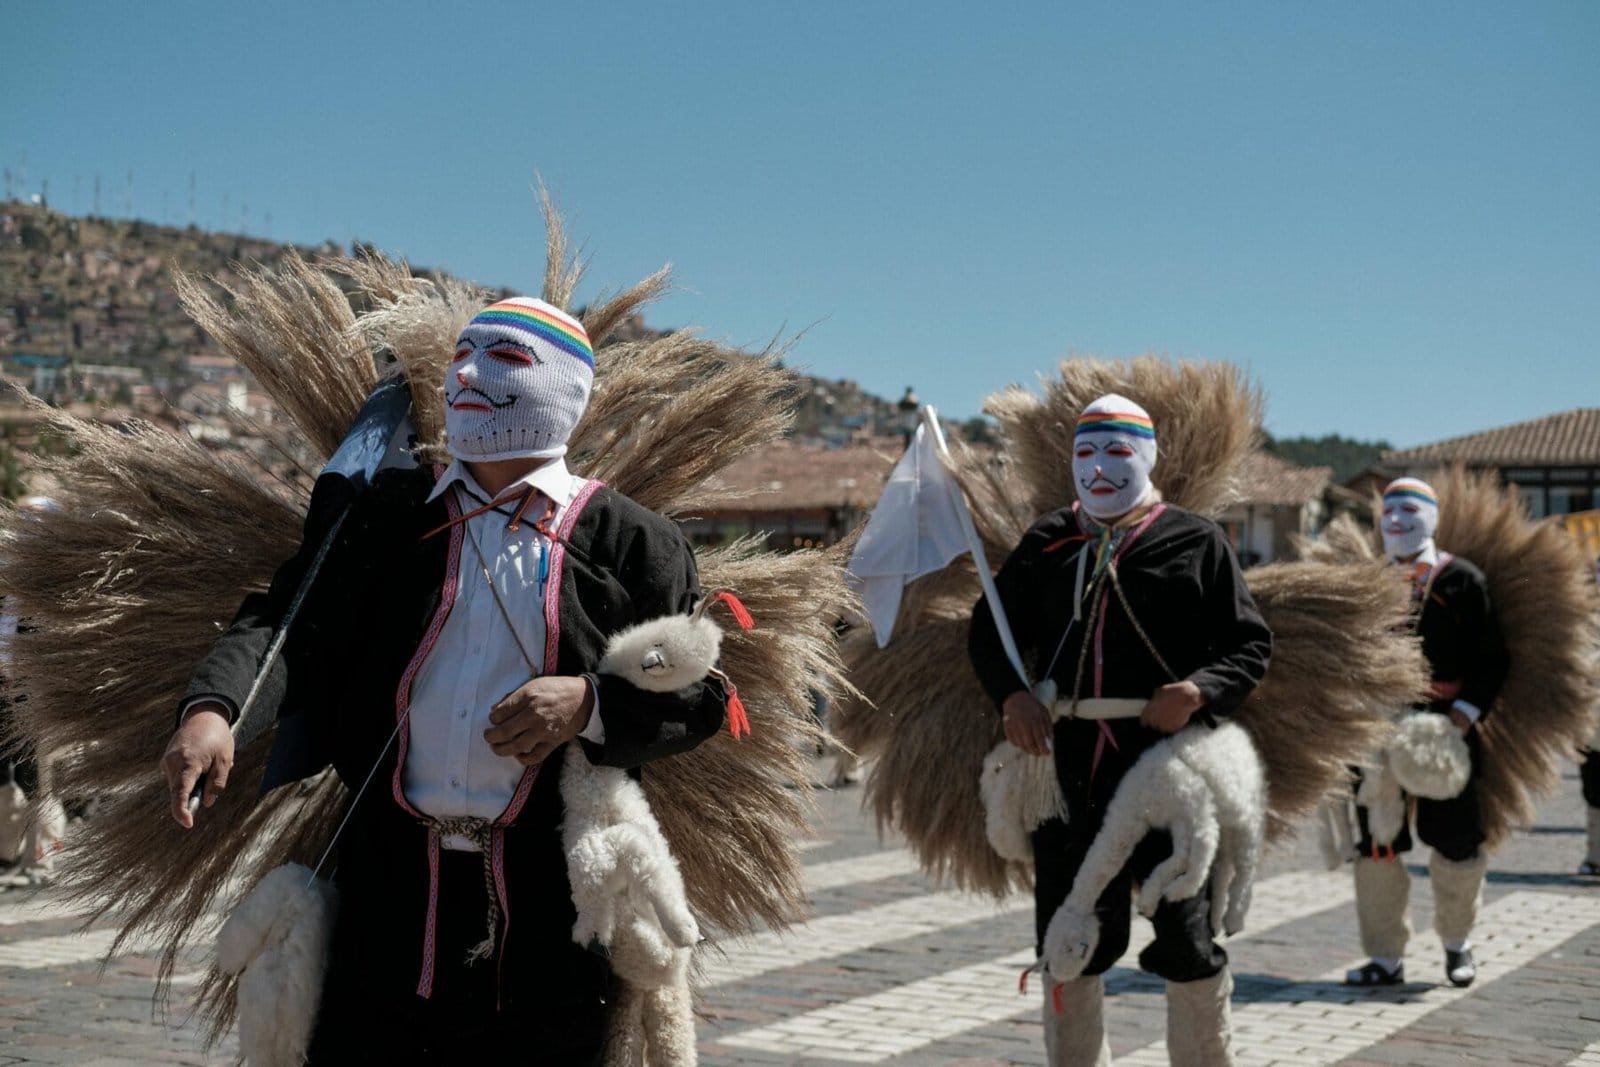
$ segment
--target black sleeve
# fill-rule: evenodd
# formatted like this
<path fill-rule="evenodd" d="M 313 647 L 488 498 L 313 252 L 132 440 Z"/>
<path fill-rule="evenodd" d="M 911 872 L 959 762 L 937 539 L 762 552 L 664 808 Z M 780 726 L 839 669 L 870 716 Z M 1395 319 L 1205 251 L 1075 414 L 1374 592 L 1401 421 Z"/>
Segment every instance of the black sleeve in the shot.
<path fill-rule="evenodd" d="M 1037 648 L 1044 594 L 1037 577 L 1040 562 L 1047 547 L 1069 532 L 1058 512 L 1038 521 L 1024 536 L 993 579 L 1016 643 L 1026 665 L 1029 654 Z M 1007 697 L 1026 688 L 1005 652 L 987 596 L 980 596 L 973 609 L 969 627 L 968 646 L 969 657 L 979 681 L 998 710 Z"/>
<path fill-rule="evenodd" d="M 1194 622 L 1205 638 L 1204 664 L 1187 677 L 1198 686 L 1204 703 L 1202 710 L 1216 716 L 1225 716 L 1235 709 L 1265 676 L 1271 655 L 1272 637 L 1250 593 L 1232 549 L 1220 530 L 1214 531 L 1202 554 L 1199 575 L 1204 587 L 1201 592 L 1201 617 Z"/>
<path fill-rule="evenodd" d="M 179 704 L 179 712 L 193 700 L 214 698 L 229 707 L 230 718 L 237 718 L 273 636 L 321 544 L 351 500 L 351 486 L 340 476 L 327 476 L 315 483 L 300 546 L 295 554 L 278 567 L 266 592 L 247 594 L 231 623 L 196 669 Z M 288 672 L 285 658 L 280 656 L 264 679 L 251 714 L 252 721 L 275 721 L 287 688 Z"/>
<path fill-rule="evenodd" d="M 1458 698 L 1477 707 L 1481 715 L 1487 715 L 1497 699 L 1509 668 L 1508 651 L 1490 598 L 1487 582 L 1478 571 L 1452 567 L 1460 573 L 1448 601 L 1448 615 L 1453 625 L 1455 646 L 1461 650 L 1459 669 L 1462 687 Z"/>
<path fill-rule="evenodd" d="M 642 690 L 618 675 L 591 674 L 606 735 L 603 745 L 584 740 L 585 753 L 593 764 L 629 768 L 692 748 L 714 735 L 724 722 L 727 700 L 722 684 L 711 677 L 680 690 L 665 693 Z M 634 535 L 616 576 L 633 601 L 637 622 L 672 614 L 687 614 L 699 599 L 700 591 L 694 555 L 675 525 L 669 529 L 642 528 Z"/>

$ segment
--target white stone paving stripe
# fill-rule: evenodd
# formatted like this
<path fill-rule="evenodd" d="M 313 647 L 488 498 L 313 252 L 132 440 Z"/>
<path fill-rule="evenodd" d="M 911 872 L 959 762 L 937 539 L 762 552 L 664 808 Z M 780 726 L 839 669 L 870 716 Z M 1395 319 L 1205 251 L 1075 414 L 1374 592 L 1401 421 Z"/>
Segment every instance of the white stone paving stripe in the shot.
<path fill-rule="evenodd" d="M 69 965 L 102 958 L 110 949 L 116 935 L 115 929 L 98 929 L 90 931 L 56 936 L 33 938 L 0 945 L 0 967 L 32 969 Z"/>
<path fill-rule="evenodd" d="M 877 946 L 884 943 L 936 932 L 943 929 L 1032 909 L 1032 895 L 1013 895 L 1002 900 L 953 892 L 937 892 L 817 919 L 782 933 L 768 932 L 720 944 L 702 952 L 700 988 L 708 988 Z"/>
<path fill-rule="evenodd" d="M 84 917 L 85 909 L 81 906 L 69 906 L 60 901 L 32 898 L 16 904 L 5 903 L 0 908 L 0 927 Z M 6 898 L 0 897 L 0 903 Z"/>
<path fill-rule="evenodd" d="M 1582 1050 L 1575 1059 L 1569 1062 L 1568 1067 L 1600 1067 L 1600 1040 Z"/>
<path fill-rule="evenodd" d="M 904 849 L 890 849 L 871 853 L 863 856 L 808 865 L 803 868 L 807 888 L 814 893 L 859 883 L 918 873 L 921 867 L 912 853 Z"/>
<path fill-rule="evenodd" d="M 1287 991 L 1295 1000 L 1236 1005 L 1233 1015 L 1234 1049 L 1238 1067 L 1258 1067 L 1275 1062 L 1293 1062 L 1299 1067 L 1325 1067 L 1361 1052 L 1428 1015 L 1517 970 L 1600 922 L 1600 898 L 1517 890 L 1482 909 L 1472 937 L 1479 976 L 1474 986 L 1462 989 L 1443 983 L 1443 950 L 1435 934 L 1414 938 L 1406 961 L 1409 979 L 1441 983 L 1428 988 L 1404 987 L 1406 1000 L 1394 999 L 1392 990 L 1364 993 L 1341 986 L 1345 968 L 1330 971 Z M 1164 1067 L 1168 1062 L 1164 1041 L 1117 1060 L 1119 1067 Z"/>
<path fill-rule="evenodd" d="M 1035 961 L 1031 948 L 985 962 L 936 975 L 729 1036 L 713 1038 L 717 1044 L 781 1054 L 822 1057 L 849 1062 L 875 1063 L 922 1048 L 964 1032 L 1039 1011 L 1042 994 L 1035 978 L 1027 996 L 1018 996 L 1017 985 L 1021 969 Z M 1304 871 L 1278 876 L 1257 884 L 1247 929 L 1231 941 L 1237 942 L 1334 907 L 1348 905 L 1353 896 L 1352 880 L 1335 872 Z M 1031 908 L 1031 899 L 1020 902 L 1022 909 Z"/>
<path fill-rule="evenodd" d="M 0 968 L 37 969 L 105 960 L 117 936 L 117 927 L 112 923 L 87 930 L 0 943 Z M 207 912 L 193 932 L 191 944 L 208 944 L 214 937 L 221 918 L 220 914 Z M 118 956 L 150 955 L 159 951 L 159 946 L 147 936 L 141 936 L 124 943 Z M 86 920 L 87 916 L 82 910 L 61 908 L 53 918 Z M 14 923 L 40 921 L 36 918 L 14 919 Z"/>
<path fill-rule="evenodd" d="M 0 945 L 0 968 L 36 969 L 51 966 L 68 966 L 104 958 L 117 935 L 113 929 L 95 929 L 47 937 L 36 937 Z M 805 866 L 806 887 L 813 893 L 918 872 L 917 859 L 905 849 L 887 849 L 875 853 Z M 798 949 L 805 956 L 804 945 L 767 944 L 762 936 L 738 943 L 738 963 L 725 973 L 742 976 L 794 965 Z M 0 909 L 0 927 L 86 918 L 86 910 L 53 901 L 32 900 Z M 923 917 L 923 908 L 913 903 L 927 898 L 916 897 L 887 912 L 884 937 L 907 937 L 938 928 Z M 851 931 L 851 923 L 832 923 L 832 928 L 842 931 L 838 949 L 828 949 L 809 958 L 820 958 L 874 945 L 859 931 Z M 968 896 L 959 921 L 970 921 L 980 906 Z M 980 919 L 995 914 L 994 904 L 982 901 Z M 122 955 L 150 951 L 149 945 L 130 945 Z M 726 961 L 713 960 L 707 972 L 721 974 Z M 942 914 L 942 905 L 927 905 Z"/>

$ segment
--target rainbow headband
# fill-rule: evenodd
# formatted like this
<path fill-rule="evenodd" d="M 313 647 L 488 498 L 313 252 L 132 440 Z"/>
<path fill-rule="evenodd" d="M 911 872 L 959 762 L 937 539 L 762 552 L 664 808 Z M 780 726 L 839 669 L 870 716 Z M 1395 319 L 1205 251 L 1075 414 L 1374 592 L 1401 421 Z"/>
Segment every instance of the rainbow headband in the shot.
<path fill-rule="evenodd" d="M 511 301 L 504 301 L 490 306 L 477 314 L 469 323 L 467 328 L 478 326 L 501 326 L 530 333 L 585 363 L 592 370 L 594 366 L 593 352 L 586 331 L 574 321 L 546 310 Z"/>
<path fill-rule="evenodd" d="M 1414 479 L 1404 479 L 1392 483 L 1384 490 L 1383 497 L 1386 501 L 1392 498 L 1400 498 L 1413 499 L 1437 507 L 1438 501 L 1431 488 L 1424 482 Z"/>
<path fill-rule="evenodd" d="M 1155 440 L 1155 432 L 1152 420 L 1147 416 L 1129 413 L 1101 412 L 1087 413 L 1080 415 L 1076 428 L 1075 436 L 1093 433 L 1118 433 L 1151 440 Z"/>

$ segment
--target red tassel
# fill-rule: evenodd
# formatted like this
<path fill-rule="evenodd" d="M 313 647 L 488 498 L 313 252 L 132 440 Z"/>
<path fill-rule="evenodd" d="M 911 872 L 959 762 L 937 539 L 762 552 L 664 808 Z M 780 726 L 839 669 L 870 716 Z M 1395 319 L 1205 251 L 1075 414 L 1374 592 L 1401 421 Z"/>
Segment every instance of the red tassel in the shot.
<path fill-rule="evenodd" d="M 727 710 L 730 733 L 737 740 L 750 733 L 750 727 L 746 710 L 738 694 L 737 689 L 730 686 L 727 701 Z"/>
<path fill-rule="evenodd" d="M 719 591 L 712 596 L 713 602 L 721 602 L 727 605 L 735 620 L 742 630 L 749 631 L 755 627 L 755 621 L 743 604 L 733 593 L 726 591 Z"/>
<path fill-rule="evenodd" d="M 1052 989 L 1052 1006 L 1055 1014 L 1060 1015 L 1064 1013 L 1064 984 L 1057 983 Z"/>

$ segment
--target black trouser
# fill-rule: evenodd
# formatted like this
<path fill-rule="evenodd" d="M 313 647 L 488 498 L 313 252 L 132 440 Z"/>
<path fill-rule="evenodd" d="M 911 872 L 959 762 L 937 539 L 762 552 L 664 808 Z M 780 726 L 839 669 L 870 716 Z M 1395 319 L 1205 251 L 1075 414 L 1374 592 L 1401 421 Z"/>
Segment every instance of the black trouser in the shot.
<path fill-rule="evenodd" d="M 1170 981 L 1183 982 L 1213 977 L 1227 965 L 1227 953 L 1213 940 L 1209 881 L 1200 894 L 1180 902 L 1161 901 L 1154 916 L 1155 940 L 1138 955 L 1140 968 Z M 1066 820 L 1052 819 L 1034 831 L 1036 926 L 1036 952 L 1042 955 L 1045 934 L 1052 917 L 1068 895 L 1101 823 L 1098 817 Z M 1171 837 L 1164 831 L 1152 831 L 1140 842 L 1129 860 L 1094 905 L 1100 933 L 1098 945 L 1082 973 L 1098 976 L 1108 970 L 1129 946 L 1133 887 L 1172 853 Z"/>
<path fill-rule="evenodd" d="M 423 934 L 413 892 L 385 892 L 386 878 L 414 882 L 420 871 L 409 848 L 387 872 L 380 857 L 343 855 L 339 863 L 340 900 L 328 975 L 308 1063 L 312 1067 L 361 1064 L 406 1065 L 505 1064 L 598 1065 L 602 1060 L 611 982 L 607 962 L 570 942 L 570 928 L 517 942 L 516 964 L 502 970 L 495 958 L 467 965 L 468 950 L 485 937 L 486 889 L 480 854 L 445 851 L 441 853 L 435 985 L 431 999 L 418 997 L 417 943 Z M 538 927 L 540 917 L 518 909 L 512 929 Z M 346 869 L 353 860 L 368 869 L 357 871 Z"/>
<path fill-rule="evenodd" d="M 1461 862 L 1475 858 L 1486 839 L 1483 829 L 1479 793 L 1481 762 L 1481 743 L 1475 727 L 1465 737 L 1471 761 L 1471 774 L 1461 793 L 1447 800 L 1416 798 L 1416 829 L 1418 838 L 1447 860 Z M 1373 845 L 1368 828 L 1366 808 L 1358 805 L 1357 809 L 1361 838 L 1357 845 L 1359 855 L 1373 856 Z M 1394 853 L 1409 852 L 1414 846 L 1409 826 L 1403 826 L 1392 845 Z M 1356 776 L 1358 784 L 1362 773 L 1357 768 Z"/>
<path fill-rule="evenodd" d="M 1600 751 L 1592 750 L 1585 750 L 1584 758 L 1580 765 L 1580 778 L 1582 786 L 1582 797 L 1589 808 L 1600 808 Z"/>

